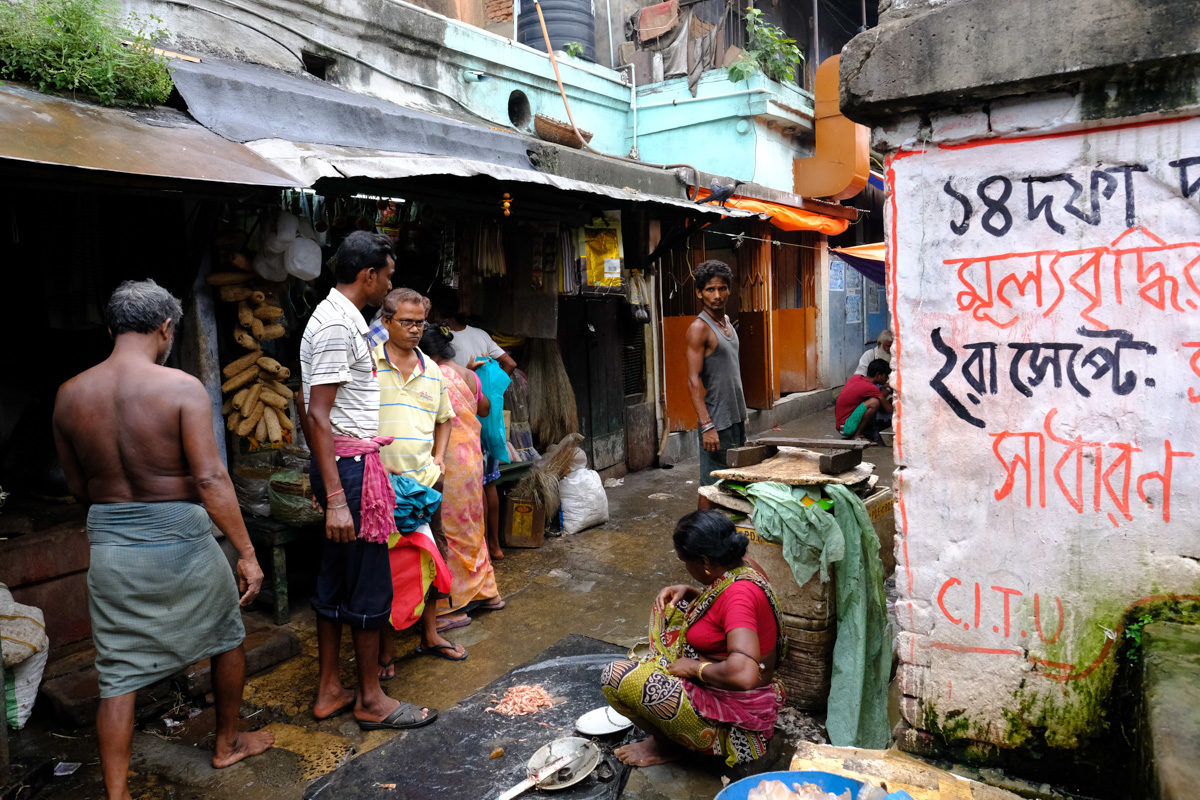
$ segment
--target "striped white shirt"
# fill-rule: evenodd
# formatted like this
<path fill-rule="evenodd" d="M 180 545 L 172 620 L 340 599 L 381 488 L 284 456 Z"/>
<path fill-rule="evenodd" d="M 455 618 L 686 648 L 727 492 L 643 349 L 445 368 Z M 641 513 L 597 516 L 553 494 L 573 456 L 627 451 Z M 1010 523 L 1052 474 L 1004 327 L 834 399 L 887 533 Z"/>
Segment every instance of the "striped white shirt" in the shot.
<path fill-rule="evenodd" d="M 377 435 L 379 415 L 379 386 L 374 369 L 374 363 L 367 339 L 368 326 L 361 313 L 347 297 L 335 288 L 314 310 L 305 328 L 300 349 L 303 393 L 306 407 L 310 407 L 310 390 L 313 385 L 338 384 L 336 397 L 330 412 L 330 422 L 334 433 L 369 440 Z"/>

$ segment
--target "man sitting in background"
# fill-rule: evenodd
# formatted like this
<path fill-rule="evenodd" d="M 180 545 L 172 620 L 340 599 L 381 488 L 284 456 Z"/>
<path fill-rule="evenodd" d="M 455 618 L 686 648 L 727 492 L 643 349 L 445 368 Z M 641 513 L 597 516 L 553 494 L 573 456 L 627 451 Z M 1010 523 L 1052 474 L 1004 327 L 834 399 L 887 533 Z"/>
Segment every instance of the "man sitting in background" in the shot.
<path fill-rule="evenodd" d="M 836 427 L 843 437 L 868 440 L 880 445 L 884 442 L 879 434 L 878 416 L 881 412 L 890 415 L 893 409 L 892 403 L 881 387 L 886 387 L 890 373 L 890 366 L 882 359 L 875 359 L 868 364 L 866 377 L 855 374 L 848 379 L 838 396 L 834 407 Z"/>
<path fill-rule="evenodd" d="M 890 369 L 893 359 L 892 347 L 894 340 L 894 334 L 888 329 L 884 329 L 877 337 L 876 346 L 863 353 L 859 361 L 854 374 L 867 378 L 867 368 L 870 363 L 877 359 L 883 360 L 888 363 Z"/>

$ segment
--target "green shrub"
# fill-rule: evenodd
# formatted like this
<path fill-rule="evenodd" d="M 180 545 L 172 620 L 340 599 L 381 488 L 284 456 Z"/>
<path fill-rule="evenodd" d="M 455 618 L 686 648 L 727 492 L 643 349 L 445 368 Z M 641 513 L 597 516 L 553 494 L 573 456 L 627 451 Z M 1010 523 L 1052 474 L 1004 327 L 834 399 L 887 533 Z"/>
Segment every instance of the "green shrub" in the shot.
<path fill-rule="evenodd" d="M 143 19 L 133 15 L 120 19 L 115 9 L 104 0 L 21 0 L 12 3 L 0 0 L 0 77 L 28 82 L 41 92 L 89 95 L 102 104 L 156 105 L 165 101 L 173 86 L 167 59 L 154 53 L 152 41 L 167 34 L 156 17 Z"/>
<path fill-rule="evenodd" d="M 747 46 L 739 59 L 728 67 L 729 80 L 736 82 L 747 79 L 760 70 L 768 77 L 779 82 L 794 82 L 796 68 L 805 60 L 794 39 L 788 38 L 782 29 L 761 20 L 762 10 L 753 9 L 745 13 L 748 39 Z"/>
<path fill-rule="evenodd" d="M 580 42 L 576 41 L 564 42 L 563 49 L 566 54 L 574 58 L 579 58 L 583 56 L 584 52 L 584 47 Z"/>

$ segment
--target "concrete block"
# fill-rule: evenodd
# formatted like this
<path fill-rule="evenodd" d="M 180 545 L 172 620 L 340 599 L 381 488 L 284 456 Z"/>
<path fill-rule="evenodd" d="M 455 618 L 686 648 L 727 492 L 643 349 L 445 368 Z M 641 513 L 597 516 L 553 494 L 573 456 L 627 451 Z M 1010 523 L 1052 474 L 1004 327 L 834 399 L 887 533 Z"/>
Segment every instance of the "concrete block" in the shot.
<path fill-rule="evenodd" d="M 41 608 L 45 616 L 47 634 L 52 648 L 86 639 L 91 633 L 86 577 L 86 572 L 77 572 L 31 585 L 15 587 L 11 591 L 16 602 Z"/>
<path fill-rule="evenodd" d="M 98 672 L 91 666 L 83 670 L 58 677 L 44 682 L 39 690 L 39 700 L 46 702 L 57 719 L 64 724 L 75 727 L 85 727 L 93 724 L 99 701 Z M 167 679 L 138 691 L 136 697 L 136 706 L 139 718 L 172 697 L 171 682 Z"/>
<path fill-rule="evenodd" d="M 914 114 L 900 116 L 876 127 L 872 131 L 872 148 L 881 152 L 888 152 L 902 148 L 913 148 L 919 146 L 922 141 L 928 138 L 929 132 L 923 126 L 923 121 L 920 115 Z"/>
<path fill-rule="evenodd" d="M 1081 96 L 1076 93 L 1055 93 L 1044 95 L 998 100 L 989 106 L 991 130 L 998 135 L 1006 135 L 1056 130 L 1082 121 Z"/>
<path fill-rule="evenodd" d="M 935 112 L 930 114 L 932 140 L 938 143 L 952 143 L 984 138 L 991 134 L 988 115 L 980 109 L 966 113 L 948 112 Z"/>
<path fill-rule="evenodd" d="M 285 628 L 266 627 L 248 632 L 243 644 L 246 660 L 246 675 L 251 676 L 298 655 L 300 651 L 299 640 L 293 632 Z M 212 690 L 211 661 L 206 659 L 190 666 L 184 675 L 184 688 L 191 696 L 203 696 Z"/>
<path fill-rule="evenodd" d="M 926 667 L 930 665 L 929 651 L 926 641 L 927 637 L 907 631 L 899 631 L 896 637 L 896 653 L 901 662 Z"/>
<path fill-rule="evenodd" d="M 903 113 L 983 103 L 994 99 L 1055 91 L 1116 75 L 1130 91 L 1166 110 L 1182 96 L 1168 90 L 1173 80 L 1161 74 L 1163 62 L 1171 63 L 1170 72 L 1197 67 L 1200 57 L 1195 31 L 1195 4 L 1189 0 L 1062 0 L 1051 4 L 1038 0 L 959 0 L 951 3 L 913 4 L 902 13 L 882 16 L 880 25 L 855 37 L 843 48 L 840 69 L 841 109 L 851 120 L 874 126 Z"/>
<path fill-rule="evenodd" d="M 0 561 L 3 565 L 0 579 L 11 588 L 47 580 L 69 573 L 86 571 L 89 564 L 89 545 L 84 524 L 80 521 L 74 521 L 43 530 L 23 534 L 0 544 Z"/>
<path fill-rule="evenodd" d="M 899 700 L 899 709 L 901 717 L 910 725 L 915 728 L 923 724 L 923 716 L 920 702 L 917 698 L 905 695 L 902 695 Z"/>
<path fill-rule="evenodd" d="M 911 697 L 920 697 L 924 692 L 925 680 L 928 674 L 929 669 L 901 663 L 898 667 L 896 675 L 896 680 L 901 693 Z"/>

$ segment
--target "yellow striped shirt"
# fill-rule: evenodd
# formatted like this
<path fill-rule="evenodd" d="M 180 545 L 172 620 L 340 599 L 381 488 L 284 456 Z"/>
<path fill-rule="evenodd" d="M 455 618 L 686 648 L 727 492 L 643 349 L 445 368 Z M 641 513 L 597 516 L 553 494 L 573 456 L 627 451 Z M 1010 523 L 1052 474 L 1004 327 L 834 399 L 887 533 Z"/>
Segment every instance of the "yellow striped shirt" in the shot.
<path fill-rule="evenodd" d="M 388 360 L 384 344 L 380 344 L 371 351 L 376 365 L 380 390 L 379 435 L 394 437 L 394 441 L 380 451 L 384 466 L 397 469 L 431 488 L 439 478 L 439 472 L 432 462 L 435 424 L 448 421 L 455 416 L 440 369 L 428 356 L 417 350 L 418 364 L 411 374 L 404 380 Z"/>

